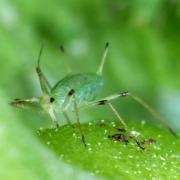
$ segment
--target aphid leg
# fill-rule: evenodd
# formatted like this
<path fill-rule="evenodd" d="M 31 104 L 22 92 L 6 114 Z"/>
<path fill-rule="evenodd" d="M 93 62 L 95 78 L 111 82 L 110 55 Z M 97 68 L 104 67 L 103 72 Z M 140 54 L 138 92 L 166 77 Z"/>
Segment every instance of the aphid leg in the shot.
<path fill-rule="evenodd" d="M 64 61 L 66 65 L 67 71 L 69 74 L 71 72 L 71 68 L 69 64 L 69 59 L 65 50 L 63 46 L 61 44 L 60 49 L 64 56 Z"/>
<path fill-rule="evenodd" d="M 38 75 L 40 83 L 41 89 L 43 93 L 47 94 L 51 88 L 51 86 L 47 79 L 43 73 L 40 67 L 40 60 L 43 50 L 43 43 L 39 52 L 38 59 L 38 63 L 36 69 L 36 71 Z"/>
<path fill-rule="evenodd" d="M 106 59 L 108 51 L 109 43 L 108 42 L 105 44 L 105 48 L 102 59 L 98 68 L 97 73 L 98 75 L 102 75 L 103 69 Z"/>
<path fill-rule="evenodd" d="M 112 104 L 113 103 L 108 102 L 107 104 L 108 104 L 112 111 L 121 123 L 124 127 L 125 130 L 128 131 L 129 131 L 129 129 L 127 125 L 120 115 L 117 111 Z"/>
<path fill-rule="evenodd" d="M 72 126 L 70 119 L 67 113 L 68 112 L 63 111 L 63 114 L 65 118 L 67 123 Z"/>
<path fill-rule="evenodd" d="M 85 147 L 87 146 L 86 143 L 85 137 L 81 126 L 80 121 L 78 109 L 76 100 L 75 91 L 72 89 L 71 91 L 70 89 L 69 96 L 72 96 L 73 98 L 73 103 L 74 109 L 76 116 L 77 120 L 77 124 L 80 131 L 82 141 Z"/>
<path fill-rule="evenodd" d="M 134 100 L 140 104 L 148 111 L 158 120 L 159 120 L 160 123 L 169 130 L 169 131 L 173 136 L 177 137 L 177 135 L 173 130 L 166 122 L 162 116 L 152 108 L 152 107 L 139 97 L 138 96 L 131 93 L 129 93 L 129 97 L 130 95 Z"/>
<path fill-rule="evenodd" d="M 127 92 L 121 92 L 123 93 L 118 93 L 110 96 L 108 97 L 92 103 L 91 102 L 90 106 L 93 105 L 102 105 L 108 103 L 108 102 L 118 98 L 121 97 L 129 96 L 144 107 L 146 110 L 150 112 L 153 116 L 154 117 L 165 127 L 168 129 L 171 134 L 177 137 L 177 135 L 172 129 L 166 122 L 162 116 L 152 108 L 152 107 L 139 97 L 131 93 Z"/>
<path fill-rule="evenodd" d="M 59 128 L 59 124 L 54 114 L 53 109 L 51 106 L 48 110 L 48 112 L 52 120 L 56 127 L 57 128 Z"/>
<path fill-rule="evenodd" d="M 64 102 L 62 106 L 62 111 L 65 118 L 68 124 L 71 125 L 71 123 L 70 118 L 69 118 L 67 113 L 66 110 L 67 106 L 70 101 L 72 97 L 73 96 L 68 94 L 70 93 L 68 93 L 65 98 Z"/>
<path fill-rule="evenodd" d="M 106 105 L 106 104 L 110 106 L 108 107 L 110 107 L 112 111 L 124 127 L 125 131 L 128 131 L 129 129 L 127 125 L 120 115 L 114 107 L 111 102 L 112 100 L 120 97 L 123 96 L 123 97 L 128 95 L 127 92 L 122 92 L 124 93 L 115 94 L 100 100 L 93 102 L 91 102 L 91 103 L 87 105 L 87 107 L 97 105 Z"/>
<path fill-rule="evenodd" d="M 72 98 L 72 94 L 69 93 L 72 91 L 68 92 L 68 94 L 66 96 L 62 105 L 62 111 L 65 112 L 68 104 Z"/>

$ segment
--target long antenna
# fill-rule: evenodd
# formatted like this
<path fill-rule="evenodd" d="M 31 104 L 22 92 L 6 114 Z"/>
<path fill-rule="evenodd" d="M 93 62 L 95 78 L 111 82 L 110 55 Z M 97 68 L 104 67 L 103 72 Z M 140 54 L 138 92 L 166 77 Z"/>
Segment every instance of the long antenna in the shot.
<path fill-rule="evenodd" d="M 102 59 L 98 68 L 97 73 L 99 75 L 101 75 L 102 74 L 104 65 L 106 60 L 107 54 L 108 52 L 109 42 L 106 42 L 105 47 L 105 48 Z"/>
<path fill-rule="evenodd" d="M 71 68 L 69 64 L 67 55 L 63 45 L 59 45 L 61 46 L 59 47 L 61 52 L 62 52 L 64 56 L 64 60 L 68 73 L 72 72 L 71 71 Z"/>
<path fill-rule="evenodd" d="M 43 73 L 40 66 L 40 61 L 44 46 L 43 42 L 41 45 L 41 46 L 38 56 L 38 60 L 37 64 L 36 71 L 38 75 L 39 79 L 42 92 L 47 93 L 49 88 L 50 90 L 51 88 L 51 86 L 47 79 Z"/>
<path fill-rule="evenodd" d="M 162 116 L 157 112 L 149 105 L 143 100 L 137 96 L 131 93 L 129 93 L 129 94 L 134 100 L 140 104 L 151 113 L 154 117 L 160 121 L 160 123 L 170 131 L 170 133 L 176 137 L 177 137 L 177 135 L 173 130 L 166 122 Z"/>

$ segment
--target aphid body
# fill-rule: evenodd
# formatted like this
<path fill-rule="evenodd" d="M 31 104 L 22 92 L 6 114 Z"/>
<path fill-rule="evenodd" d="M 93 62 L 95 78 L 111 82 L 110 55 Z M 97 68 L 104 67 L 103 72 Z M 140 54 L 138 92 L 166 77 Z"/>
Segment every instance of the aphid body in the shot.
<path fill-rule="evenodd" d="M 68 94 L 72 89 L 76 92 L 76 100 L 78 107 L 78 108 L 86 105 L 86 104 L 95 100 L 99 94 L 103 86 L 103 80 L 102 76 L 94 73 L 84 73 L 82 74 L 77 74 L 69 75 L 64 78 L 61 80 L 51 89 L 50 93 L 50 97 L 54 97 L 55 101 L 54 103 L 57 105 L 57 108 L 60 107 L 60 109 L 63 108 L 63 105 Z M 73 105 L 72 101 L 69 101 L 66 106 L 66 110 L 73 110 Z"/>

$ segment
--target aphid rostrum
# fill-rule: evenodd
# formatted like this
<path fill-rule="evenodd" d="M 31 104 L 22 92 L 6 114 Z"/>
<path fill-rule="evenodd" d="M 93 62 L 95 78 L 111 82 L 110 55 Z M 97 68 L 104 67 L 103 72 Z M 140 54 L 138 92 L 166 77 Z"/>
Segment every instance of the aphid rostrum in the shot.
<path fill-rule="evenodd" d="M 67 122 L 70 122 L 68 115 L 68 111 L 74 111 L 76 115 L 77 123 L 81 135 L 82 141 L 86 147 L 86 142 L 82 127 L 81 127 L 79 115 L 79 109 L 86 107 L 89 107 L 99 105 L 108 105 L 109 107 L 118 119 L 123 126 L 126 132 L 132 133 L 130 129 L 120 115 L 111 102 L 117 98 L 129 96 L 133 99 L 139 103 L 153 115 L 157 119 L 176 137 L 176 134 L 170 127 L 162 117 L 159 113 L 158 113 L 143 100 L 137 96 L 130 92 L 123 92 L 117 93 L 107 97 L 97 100 L 96 98 L 102 88 L 104 83 L 102 74 L 108 51 L 109 43 L 106 43 L 105 48 L 102 59 L 96 73 L 89 73 L 69 74 L 59 81 L 52 87 L 44 74 L 41 69 L 40 64 L 41 55 L 43 50 L 43 46 L 41 47 L 38 58 L 38 63 L 36 69 L 38 76 L 42 93 L 42 95 L 38 97 L 34 97 L 29 99 L 16 99 L 10 104 L 16 107 L 22 108 L 29 107 L 41 109 L 45 111 L 51 118 L 56 127 L 58 128 L 59 124 L 54 112 L 62 112 Z M 61 45 L 61 51 L 65 53 L 63 48 Z"/>

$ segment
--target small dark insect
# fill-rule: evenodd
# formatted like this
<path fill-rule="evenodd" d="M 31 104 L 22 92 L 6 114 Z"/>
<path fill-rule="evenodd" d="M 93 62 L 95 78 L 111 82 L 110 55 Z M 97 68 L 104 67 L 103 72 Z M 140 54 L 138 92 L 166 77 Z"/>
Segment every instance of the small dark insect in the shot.
<path fill-rule="evenodd" d="M 129 142 L 128 138 L 129 138 L 135 141 L 136 145 L 142 150 L 144 151 L 146 148 L 145 144 L 146 145 L 150 145 L 156 143 L 156 140 L 155 140 L 151 138 L 143 140 L 142 141 L 140 137 L 131 136 L 133 135 L 129 136 L 127 133 L 127 135 L 120 133 L 115 133 L 117 134 L 109 135 L 108 134 L 108 138 L 109 138 L 115 141 L 119 141 L 125 143 L 127 145 Z M 120 131 L 122 130 L 121 128 Z"/>
<path fill-rule="evenodd" d="M 115 134 L 113 135 L 109 135 L 108 138 L 111 138 L 113 140 L 123 142 L 127 145 L 129 142 L 124 134 Z"/>
<path fill-rule="evenodd" d="M 57 128 L 59 127 L 58 121 L 55 115 L 55 112 L 59 112 L 63 114 L 68 123 L 71 123 L 67 112 L 71 111 L 75 112 L 76 116 L 77 124 L 80 131 L 82 141 L 86 147 L 86 142 L 83 130 L 80 123 L 79 110 L 86 107 L 90 107 L 98 105 L 108 105 L 114 114 L 123 126 L 125 131 L 130 133 L 131 131 L 127 125 L 113 105 L 112 102 L 114 100 L 123 97 L 130 97 L 140 104 L 146 109 L 164 125 L 172 134 L 176 136 L 175 132 L 171 129 L 164 119 L 152 108 L 144 101 L 142 99 L 130 92 L 119 92 L 101 99 L 96 99 L 100 92 L 104 84 L 103 77 L 103 69 L 107 56 L 109 43 L 106 43 L 104 53 L 101 61 L 95 73 L 78 73 L 76 74 L 70 73 L 66 76 L 60 80 L 54 85 L 52 86 L 43 72 L 40 66 L 40 62 L 41 56 L 43 49 L 43 45 L 41 48 L 39 53 L 37 66 L 36 69 L 42 93 L 42 95 L 38 97 L 34 97 L 27 99 L 16 99 L 10 104 L 16 107 L 23 108 L 29 107 L 38 110 L 42 110 L 48 114 Z M 124 135 L 120 134 L 113 137 L 121 141 L 128 143 L 128 142 Z M 65 53 L 63 46 L 60 46 L 61 52 Z M 66 60 L 65 63 L 70 71 L 70 67 Z"/>

